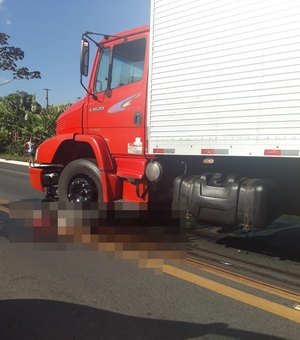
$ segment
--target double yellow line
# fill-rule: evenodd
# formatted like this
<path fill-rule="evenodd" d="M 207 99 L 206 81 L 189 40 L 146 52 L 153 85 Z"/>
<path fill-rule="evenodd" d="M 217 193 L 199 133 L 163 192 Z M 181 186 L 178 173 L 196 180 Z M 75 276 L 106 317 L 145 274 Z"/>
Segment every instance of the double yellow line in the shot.
<path fill-rule="evenodd" d="M 0 211 L 1 211 L 8 214 L 9 213 L 9 209 L 8 207 L 9 201 L 5 200 L 0 198 Z"/>
<path fill-rule="evenodd" d="M 99 244 L 99 250 L 113 251 L 117 256 L 115 257 L 130 260 L 138 260 L 139 268 L 151 268 L 185 281 L 240 302 L 300 324 L 300 294 L 269 284 L 253 279 L 249 278 L 205 264 L 205 263 L 188 259 L 185 261 L 177 262 L 182 264 L 195 266 L 198 270 L 212 274 L 216 277 L 216 281 L 205 277 L 198 273 L 196 274 L 184 269 L 178 268 L 178 266 L 166 264 L 164 259 L 150 259 L 144 256 L 144 252 L 134 251 L 119 250 L 116 244 L 103 244 Z M 290 308 L 283 305 L 258 296 L 254 294 L 245 292 L 241 290 L 222 283 L 216 282 L 220 278 L 225 279 L 240 285 L 252 288 L 254 290 L 267 293 L 275 296 L 289 300 Z"/>
<path fill-rule="evenodd" d="M 249 279 L 232 273 L 220 270 L 218 268 L 210 266 L 200 262 L 198 268 L 199 269 L 240 284 L 283 298 L 291 300 L 291 307 L 287 307 L 282 305 L 249 293 L 244 292 L 240 290 L 204 277 L 176 267 L 168 265 L 163 265 L 162 270 L 163 272 L 172 276 L 194 284 L 219 294 L 265 311 L 297 323 L 300 323 L 300 310 L 296 309 L 300 301 L 300 295 L 296 293 L 281 289 L 275 286 L 254 280 Z"/>

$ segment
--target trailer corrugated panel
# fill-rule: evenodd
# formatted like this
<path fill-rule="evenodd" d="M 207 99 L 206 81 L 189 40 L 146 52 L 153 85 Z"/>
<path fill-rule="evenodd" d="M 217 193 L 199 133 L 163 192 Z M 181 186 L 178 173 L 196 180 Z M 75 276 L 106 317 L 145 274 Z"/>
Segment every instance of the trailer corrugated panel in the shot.
<path fill-rule="evenodd" d="M 262 1 L 250 0 L 200 0 L 152 0 L 150 74 L 149 82 L 148 131 L 148 153 L 198 154 L 270 156 L 299 156 L 300 142 L 300 0 L 266 0 Z"/>

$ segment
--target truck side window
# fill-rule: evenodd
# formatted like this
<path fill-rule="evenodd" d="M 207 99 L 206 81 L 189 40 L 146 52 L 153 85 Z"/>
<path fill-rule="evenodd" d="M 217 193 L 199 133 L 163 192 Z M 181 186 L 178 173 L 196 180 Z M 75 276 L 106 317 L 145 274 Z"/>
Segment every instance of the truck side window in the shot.
<path fill-rule="evenodd" d="M 94 89 L 95 93 L 103 92 L 107 89 L 108 81 L 108 77 L 110 58 L 110 48 L 105 48 L 107 49 L 104 49 L 101 55 L 101 59 L 98 68 L 95 80 Z"/>
<path fill-rule="evenodd" d="M 146 43 L 146 39 L 140 39 L 138 40 L 132 41 L 120 44 L 114 47 L 113 52 L 112 76 L 111 89 L 137 82 L 141 80 L 143 76 L 145 55 Z"/>

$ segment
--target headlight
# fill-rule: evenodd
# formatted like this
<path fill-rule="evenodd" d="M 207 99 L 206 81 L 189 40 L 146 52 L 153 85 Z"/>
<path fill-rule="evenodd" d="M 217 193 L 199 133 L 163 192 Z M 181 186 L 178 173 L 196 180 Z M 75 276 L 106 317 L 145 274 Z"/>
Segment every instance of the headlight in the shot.
<path fill-rule="evenodd" d="M 162 165 L 157 161 L 150 161 L 147 165 L 145 170 L 145 174 L 147 178 L 150 182 L 156 182 L 160 180 L 162 176 L 163 171 L 162 169 Z"/>

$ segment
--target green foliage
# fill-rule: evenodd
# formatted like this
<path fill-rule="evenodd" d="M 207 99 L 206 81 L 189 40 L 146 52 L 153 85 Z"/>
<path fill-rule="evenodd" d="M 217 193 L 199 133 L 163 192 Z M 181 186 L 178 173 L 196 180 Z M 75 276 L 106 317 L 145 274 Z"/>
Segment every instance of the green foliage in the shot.
<path fill-rule="evenodd" d="M 1 153 L 5 152 L 9 144 L 8 133 L 9 132 L 1 127 L 0 130 L 0 153 Z"/>
<path fill-rule="evenodd" d="M 24 144 L 32 137 L 38 144 L 55 134 L 56 121 L 59 115 L 67 109 L 71 105 L 50 106 L 47 110 L 42 108 L 36 101 L 35 96 L 34 96 L 22 91 L 11 94 L 5 97 L 0 97 L 0 153 L 7 153 L 15 155 L 22 155 L 24 152 Z"/>
<path fill-rule="evenodd" d="M 22 91 L 18 91 L 18 92 L 10 94 L 5 97 L 5 99 L 8 103 L 11 108 L 15 111 L 31 110 L 33 99 L 34 96 L 29 94 L 26 92 Z"/>

